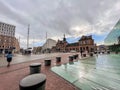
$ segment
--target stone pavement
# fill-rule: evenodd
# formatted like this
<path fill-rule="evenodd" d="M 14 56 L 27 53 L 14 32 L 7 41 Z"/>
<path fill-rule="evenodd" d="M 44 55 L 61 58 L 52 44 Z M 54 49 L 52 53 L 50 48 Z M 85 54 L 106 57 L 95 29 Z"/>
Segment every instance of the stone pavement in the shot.
<path fill-rule="evenodd" d="M 13 64 L 9 67 L 4 66 L 0 68 L 0 90 L 19 90 L 19 83 L 21 79 L 28 75 L 29 75 L 30 71 L 29 69 L 29 65 L 32 63 L 37 63 L 37 62 L 42 64 L 41 71 L 41 73 L 45 74 L 47 77 L 46 86 L 46 90 L 77 90 L 77 88 L 59 76 L 54 73 L 50 70 L 51 67 L 58 64 L 67 63 L 68 61 L 68 56 L 72 54 L 75 54 L 73 53 L 63 53 L 61 54 L 53 55 L 53 57 L 49 57 L 52 61 L 52 65 L 50 66 L 44 66 L 44 63 L 45 57 L 42 59 L 36 60 L 32 60 L 28 62 L 19 63 L 17 64 Z M 55 58 L 56 60 L 56 56 L 61 56 L 62 58 L 62 59 L 61 63 L 56 63 Z"/>
<path fill-rule="evenodd" d="M 15 64 L 20 63 L 32 61 L 40 59 L 49 58 L 59 55 L 63 54 L 61 53 L 49 53 L 51 54 L 47 53 L 49 54 L 35 54 L 27 55 L 15 54 L 13 57 L 11 64 Z M 2 54 L 2 56 L 0 56 L 0 67 L 5 66 L 7 65 L 6 56 L 5 58 Z"/>

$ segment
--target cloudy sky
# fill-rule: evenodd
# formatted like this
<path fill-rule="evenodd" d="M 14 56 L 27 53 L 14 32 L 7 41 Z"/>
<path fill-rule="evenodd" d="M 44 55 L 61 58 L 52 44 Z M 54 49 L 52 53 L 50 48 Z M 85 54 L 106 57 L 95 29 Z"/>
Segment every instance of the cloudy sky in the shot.
<path fill-rule="evenodd" d="M 93 35 L 96 43 L 101 44 L 106 36 L 108 34 L 119 19 L 120 17 L 120 0 L 0 0 L 0 21 L 3 22 L 15 25 L 16 27 L 16 37 L 19 38 L 20 36 L 20 43 L 21 47 L 26 47 L 26 42 L 27 34 L 28 24 L 30 24 L 30 46 L 34 45 L 33 44 L 33 43 L 42 42 L 45 40 L 46 36 L 46 31 L 48 37 L 56 40 L 63 38 L 63 34 L 66 34 L 66 37 L 79 37 L 83 35 Z"/>

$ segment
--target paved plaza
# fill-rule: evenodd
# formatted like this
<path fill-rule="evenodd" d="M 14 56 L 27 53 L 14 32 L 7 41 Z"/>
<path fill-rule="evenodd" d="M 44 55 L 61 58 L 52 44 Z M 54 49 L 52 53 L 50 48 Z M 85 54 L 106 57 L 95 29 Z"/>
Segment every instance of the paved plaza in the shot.
<path fill-rule="evenodd" d="M 62 53 L 51 53 L 49 54 L 35 54 L 37 55 L 34 54 L 28 55 L 14 54 L 13 59 L 11 63 L 12 64 L 16 64 L 20 63 L 27 62 L 35 60 L 42 59 L 47 58 L 45 59 L 49 58 L 54 57 L 58 55 L 62 55 Z M 3 55 L 0 57 L 0 67 L 8 65 L 7 64 L 6 57 Z"/>
<path fill-rule="evenodd" d="M 91 90 L 119 90 L 120 86 L 119 84 L 120 82 L 120 73 L 119 75 L 120 67 L 120 55 L 118 54 L 106 54 L 94 55 L 94 57 L 83 57 L 81 58 L 79 54 L 79 59 L 75 59 L 74 62 L 69 62 L 69 58 L 68 57 L 75 54 L 76 53 L 53 53 L 49 54 L 33 55 L 28 56 L 22 55 L 15 55 L 12 62 L 12 65 L 9 67 L 6 66 L 6 60 L 3 56 L 0 60 L 1 60 L 0 63 L 4 60 L 4 62 L 2 66 L 1 64 L 0 71 L 0 90 L 19 90 L 19 81 L 30 74 L 29 65 L 32 63 L 41 63 L 42 65 L 41 69 L 41 73 L 45 74 L 47 76 L 47 80 L 45 89 L 48 90 Z M 45 66 L 44 64 L 44 60 L 46 59 L 51 59 L 52 61 L 52 65 L 50 66 Z M 56 57 L 58 56 L 62 57 L 62 59 L 60 63 L 56 63 Z"/>
<path fill-rule="evenodd" d="M 27 56 L 18 55 L 13 58 L 13 61 L 11 66 L 10 67 L 6 67 L 6 63 L 7 63 L 5 59 L 4 58 L 3 56 L 3 60 L 1 57 L 1 61 L 5 60 L 4 65 L 1 65 L 0 72 L 0 90 L 19 90 L 19 84 L 20 80 L 26 76 L 28 76 L 30 74 L 29 65 L 32 63 L 41 63 L 42 65 L 41 69 L 41 73 L 45 74 L 47 77 L 46 86 L 46 90 L 77 90 L 77 88 L 73 85 L 68 82 L 62 78 L 60 77 L 50 70 L 51 68 L 52 67 L 56 65 L 69 62 L 68 57 L 69 55 L 73 55 L 73 53 L 54 53 L 52 54 L 37 55 Z M 44 60 L 48 58 L 52 60 L 52 64 L 50 68 L 50 66 L 44 66 Z M 61 63 L 56 63 L 56 56 L 61 56 L 62 58 Z M 19 59 L 16 58 L 20 57 L 19 58 Z M 17 61 L 18 60 L 20 61 Z"/>

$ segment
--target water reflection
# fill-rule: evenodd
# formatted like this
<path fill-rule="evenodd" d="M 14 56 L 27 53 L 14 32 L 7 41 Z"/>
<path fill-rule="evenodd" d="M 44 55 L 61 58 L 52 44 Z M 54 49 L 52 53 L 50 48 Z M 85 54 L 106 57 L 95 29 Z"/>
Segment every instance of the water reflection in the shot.
<path fill-rule="evenodd" d="M 72 65 L 75 63 L 72 61 L 70 61 L 69 64 Z"/>
<path fill-rule="evenodd" d="M 78 62 L 69 62 L 68 64 L 66 63 L 57 68 L 58 69 L 54 72 L 58 73 L 62 77 L 72 83 L 79 88 L 81 88 L 83 90 L 93 90 L 93 87 L 98 89 L 99 88 L 101 89 L 99 90 L 103 90 L 104 87 L 105 89 L 106 90 L 114 90 L 113 88 L 115 85 L 116 90 L 119 90 L 120 86 L 120 80 L 119 82 L 120 78 L 120 55 L 110 54 L 103 54 L 93 57 L 88 58 L 83 60 L 79 60 Z M 60 69 L 62 68 L 64 67 L 64 69 Z M 59 70 L 59 72 L 55 72 L 58 71 Z M 53 68 L 54 70 L 54 67 Z"/>
<path fill-rule="evenodd" d="M 66 71 L 67 69 L 67 63 L 63 64 Z"/>
<path fill-rule="evenodd" d="M 56 66 L 61 66 L 61 63 L 56 63 Z"/>

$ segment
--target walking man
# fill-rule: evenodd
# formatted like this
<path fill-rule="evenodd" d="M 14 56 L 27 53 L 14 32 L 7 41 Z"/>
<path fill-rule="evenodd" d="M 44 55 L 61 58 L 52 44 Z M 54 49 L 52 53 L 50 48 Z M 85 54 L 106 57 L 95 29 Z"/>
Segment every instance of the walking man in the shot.
<path fill-rule="evenodd" d="M 7 56 L 6 56 L 8 64 L 7 67 L 11 66 L 10 65 L 11 60 L 12 62 L 12 56 L 13 56 L 11 52 L 8 52 Z"/>

